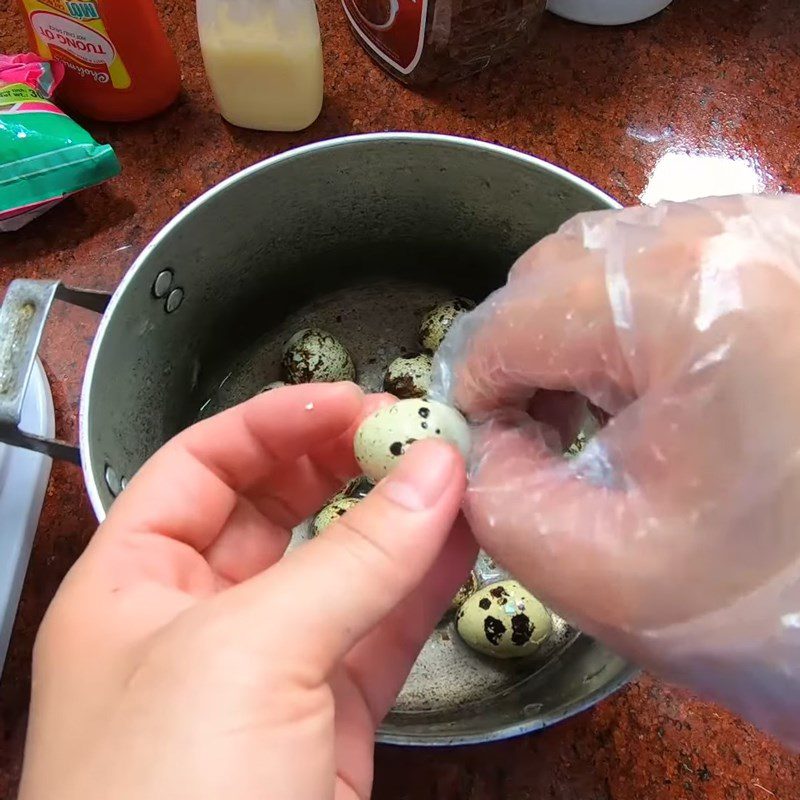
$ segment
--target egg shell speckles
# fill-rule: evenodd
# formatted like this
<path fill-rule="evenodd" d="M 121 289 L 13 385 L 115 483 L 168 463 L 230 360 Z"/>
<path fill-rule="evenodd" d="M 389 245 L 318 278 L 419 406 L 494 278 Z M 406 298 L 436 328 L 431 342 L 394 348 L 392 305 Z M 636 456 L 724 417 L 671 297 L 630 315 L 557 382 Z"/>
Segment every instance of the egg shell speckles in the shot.
<path fill-rule="evenodd" d="M 469 452 L 471 437 L 468 424 L 458 411 L 447 405 L 430 400 L 406 399 L 380 409 L 365 419 L 355 434 L 354 449 L 356 458 L 364 473 L 370 480 L 377 482 L 390 473 L 408 447 L 416 441 L 433 438 L 442 438 L 458 448 L 466 460 Z"/>
<path fill-rule="evenodd" d="M 319 511 L 315 517 L 313 523 L 313 532 L 315 536 L 323 532 L 327 527 L 335 522 L 349 510 L 359 504 L 361 498 L 355 497 L 337 497 Z"/>
<path fill-rule="evenodd" d="M 538 600 L 515 580 L 505 580 L 488 585 L 473 594 L 463 603 L 456 616 L 456 628 L 463 641 L 473 649 L 483 654 L 503 659 L 524 657 L 533 654 L 552 632 L 552 622 L 549 612 Z"/>
<path fill-rule="evenodd" d="M 435 352 L 441 344 L 454 321 L 461 315 L 470 311 L 475 308 L 475 303 L 465 298 L 456 298 L 439 304 L 430 310 L 424 317 L 420 326 L 419 335 L 420 343 L 424 349 L 430 352 Z"/>
<path fill-rule="evenodd" d="M 331 334 L 323 330 L 311 328 L 301 330 L 294 334 L 284 346 L 283 359 L 283 369 L 287 381 L 293 384 L 321 382 L 354 381 L 357 374 L 350 355 L 342 343 Z"/>
<path fill-rule="evenodd" d="M 384 380 L 384 389 L 400 399 L 417 398 L 424 398 L 428 393 L 430 387 L 432 368 L 432 359 L 427 353 L 410 356 L 402 356 L 397 358 L 389 364 Z"/>

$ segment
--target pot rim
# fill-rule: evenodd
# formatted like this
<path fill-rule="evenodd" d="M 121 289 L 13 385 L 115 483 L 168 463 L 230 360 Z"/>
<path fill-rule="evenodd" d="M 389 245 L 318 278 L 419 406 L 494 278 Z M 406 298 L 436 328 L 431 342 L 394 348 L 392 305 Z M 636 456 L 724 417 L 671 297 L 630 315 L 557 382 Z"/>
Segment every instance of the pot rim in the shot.
<path fill-rule="evenodd" d="M 580 700 L 561 707 L 554 713 L 495 728 L 495 730 L 450 736 L 443 734 L 433 734 L 429 738 L 385 731 L 381 725 L 375 733 L 375 741 L 379 744 L 397 746 L 407 746 L 431 748 L 474 745 L 505 741 L 552 727 L 590 709 L 614 694 L 636 678 L 642 672 L 639 668 L 627 662 L 614 680 L 604 684 L 593 692 Z"/>
<path fill-rule="evenodd" d="M 143 249 L 128 269 L 118 285 L 102 318 L 92 344 L 82 385 L 79 410 L 79 443 L 84 481 L 92 507 L 99 522 L 105 519 L 106 514 L 92 468 L 94 453 L 90 439 L 88 422 L 91 414 L 90 387 L 94 378 L 99 352 L 110 320 L 129 284 L 156 247 L 165 238 L 203 203 L 245 177 L 272 166 L 322 150 L 380 141 L 395 142 L 429 142 L 494 153 L 552 173 L 574 184 L 612 208 L 622 208 L 621 204 L 609 195 L 585 180 L 564 169 L 539 158 L 508 147 L 476 139 L 443 134 L 412 132 L 378 132 L 346 136 L 315 142 L 282 152 L 240 170 L 204 192 L 178 213 L 161 228 Z"/>

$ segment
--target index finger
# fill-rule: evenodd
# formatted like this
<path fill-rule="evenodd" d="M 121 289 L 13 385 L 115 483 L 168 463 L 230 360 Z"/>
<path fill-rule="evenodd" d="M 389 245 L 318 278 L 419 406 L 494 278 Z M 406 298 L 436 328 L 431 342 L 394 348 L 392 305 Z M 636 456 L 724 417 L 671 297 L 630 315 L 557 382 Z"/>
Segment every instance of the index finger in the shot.
<path fill-rule="evenodd" d="M 708 198 L 684 204 L 664 203 L 652 208 L 638 207 L 580 214 L 524 253 L 512 268 L 507 285 L 472 312 L 458 321 L 440 349 L 435 371 L 448 397 L 468 414 L 475 415 L 510 405 L 520 405 L 537 388 L 579 392 L 612 414 L 630 402 L 659 370 L 666 375 L 693 341 L 696 315 L 708 312 L 709 286 L 725 294 L 715 265 L 703 276 L 709 243 L 725 229 L 724 220 L 747 214 L 750 204 L 736 198 Z"/>
<path fill-rule="evenodd" d="M 191 427 L 176 436 L 147 461 L 112 507 L 107 521 L 115 526 L 138 532 L 153 532 L 184 542 L 199 551 L 205 550 L 220 532 L 236 506 L 239 496 L 264 481 L 283 464 L 293 461 L 342 435 L 358 418 L 364 403 L 364 394 L 354 383 L 302 385 L 268 392 Z"/>
<path fill-rule="evenodd" d="M 539 252 L 536 246 L 519 260 L 507 285 L 492 295 L 474 311 L 458 320 L 437 354 L 435 365 L 436 378 L 442 381 L 447 398 L 470 416 L 480 416 L 492 410 L 509 406 L 522 407 L 537 389 L 578 391 L 604 406 L 617 398 L 605 396 L 630 386 L 627 368 L 620 350 L 611 307 L 606 289 L 602 254 L 588 251 L 575 254 L 567 262 L 558 260 L 555 245 L 548 244 Z"/>

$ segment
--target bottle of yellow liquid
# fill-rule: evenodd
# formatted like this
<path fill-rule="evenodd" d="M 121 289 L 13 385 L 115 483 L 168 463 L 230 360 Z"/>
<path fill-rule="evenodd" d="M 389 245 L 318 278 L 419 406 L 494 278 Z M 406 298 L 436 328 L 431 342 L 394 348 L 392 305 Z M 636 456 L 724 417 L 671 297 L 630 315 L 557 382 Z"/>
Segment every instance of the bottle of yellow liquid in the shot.
<path fill-rule="evenodd" d="M 205 69 L 221 115 L 232 124 L 250 129 L 277 131 L 296 131 L 307 127 L 315 121 L 321 111 L 323 96 L 323 65 L 319 24 L 314 0 L 197 0 L 198 28 Z"/>

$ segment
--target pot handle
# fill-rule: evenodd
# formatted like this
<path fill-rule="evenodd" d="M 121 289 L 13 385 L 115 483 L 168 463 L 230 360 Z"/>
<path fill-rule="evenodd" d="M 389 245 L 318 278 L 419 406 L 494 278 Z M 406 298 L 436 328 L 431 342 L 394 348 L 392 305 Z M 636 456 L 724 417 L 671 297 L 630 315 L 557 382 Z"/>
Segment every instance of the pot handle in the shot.
<path fill-rule="evenodd" d="M 0 311 L 0 442 L 35 451 L 54 458 L 80 464 L 80 448 L 58 440 L 41 437 L 22 431 L 19 427 L 24 399 L 48 315 L 55 298 L 103 314 L 112 297 L 108 293 L 70 288 L 58 281 L 32 280 L 15 280 L 10 283 Z"/>

